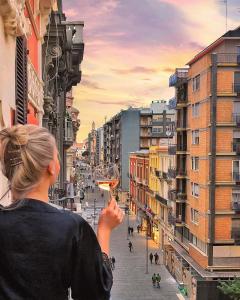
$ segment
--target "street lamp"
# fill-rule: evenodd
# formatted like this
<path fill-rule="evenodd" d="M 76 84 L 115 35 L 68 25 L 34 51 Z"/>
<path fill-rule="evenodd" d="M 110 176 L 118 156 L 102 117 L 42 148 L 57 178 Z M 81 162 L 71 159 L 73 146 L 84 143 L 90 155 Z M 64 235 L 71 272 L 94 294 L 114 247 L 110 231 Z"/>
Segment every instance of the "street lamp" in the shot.
<path fill-rule="evenodd" d="M 148 259 L 149 253 L 148 255 L 149 251 L 148 238 L 149 222 L 149 216 L 146 215 L 147 224 L 146 231 L 146 269 L 145 274 L 148 274 L 149 273 L 148 266 Z"/>

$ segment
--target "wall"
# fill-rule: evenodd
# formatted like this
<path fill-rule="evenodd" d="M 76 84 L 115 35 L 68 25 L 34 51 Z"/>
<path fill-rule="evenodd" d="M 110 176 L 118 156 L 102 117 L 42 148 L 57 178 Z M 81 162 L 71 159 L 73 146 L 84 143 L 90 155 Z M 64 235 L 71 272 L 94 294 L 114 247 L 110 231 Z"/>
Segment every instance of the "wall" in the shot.
<path fill-rule="evenodd" d="M 5 36 L 2 17 L 0 15 L 0 64 L 1 68 L 0 75 L 0 100 L 2 103 L 2 109 L 3 115 L 0 121 L 0 129 L 7 127 L 11 125 L 11 109 L 15 109 L 15 48 L 16 42 L 14 37 L 10 36 Z M 0 173 L 0 197 L 6 192 L 7 188 L 7 180 Z M 4 205 L 10 201 L 10 196 L 7 195 L 0 203 Z"/>
<path fill-rule="evenodd" d="M 129 166 L 129 153 L 132 152 L 139 150 L 140 134 L 140 115 L 139 111 L 135 110 L 128 110 L 122 112 L 121 123 L 121 145 L 122 143 L 121 152 L 122 175 L 121 181 L 122 179 L 122 187 L 121 187 L 123 191 L 128 191 L 129 189 L 129 180 L 127 174 L 128 176 Z"/>

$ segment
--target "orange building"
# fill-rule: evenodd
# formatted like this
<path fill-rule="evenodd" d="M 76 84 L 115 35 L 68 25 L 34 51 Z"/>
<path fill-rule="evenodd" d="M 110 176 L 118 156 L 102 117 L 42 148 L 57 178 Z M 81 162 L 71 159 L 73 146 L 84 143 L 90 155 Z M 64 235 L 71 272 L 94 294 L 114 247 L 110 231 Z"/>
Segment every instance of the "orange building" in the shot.
<path fill-rule="evenodd" d="M 221 278 L 229 278 L 240 275 L 240 162 L 239 158 L 240 150 L 240 27 L 228 32 L 197 55 L 188 64 L 190 69 L 177 69 L 175 74 L 170 78 L 170 86 L 175 86 L 176 92 L 177 130 L 177 164 L 175 221 L 181 217 L 181 224 L 175 222 L 175 238 L 165 252 L 165 263 L 178 280 L 185 283 L 191 299 L 222 299 L 218 290 L 213 288 L 217 286 L 216 279 Z M 210 289 L 215 290 L 211 297 Z"/>
<path fill-rule="evenodd" d="M 49 19 L 49 15 L 56 4 L 56 0 L 26 0 L 25 3 L 25 15 L 28 20 L 29 26 L 29 32 L 27 36 L 27 42 L 26 44 L 28 53 L 27 62 L 27 74 L 28 82 L 27 86 L 28 92 L 28 100 L 27 123 L 42 125 L 43 109 L 43 88 L 42 73 L 44 70 L 44 62 L 42 58 L 42 46 L 43 38 L 46 32 Z"/>

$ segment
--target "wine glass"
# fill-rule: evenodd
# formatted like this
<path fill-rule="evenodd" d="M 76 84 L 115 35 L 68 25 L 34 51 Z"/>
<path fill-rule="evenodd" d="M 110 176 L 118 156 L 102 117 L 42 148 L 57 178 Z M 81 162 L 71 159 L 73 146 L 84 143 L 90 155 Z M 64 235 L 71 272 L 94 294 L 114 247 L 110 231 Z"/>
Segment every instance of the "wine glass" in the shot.
<path fill-rule="evenodd" d="M 110 196 L 110 200 L 113 196 L 116 196 L 116 190 L 119 184 L 120 175 L 119 170 L 117 164 L 111 164 L 102 169 L 101 176 L 102 178 L 96 181 L 100 189 L 108 191 Z"/>

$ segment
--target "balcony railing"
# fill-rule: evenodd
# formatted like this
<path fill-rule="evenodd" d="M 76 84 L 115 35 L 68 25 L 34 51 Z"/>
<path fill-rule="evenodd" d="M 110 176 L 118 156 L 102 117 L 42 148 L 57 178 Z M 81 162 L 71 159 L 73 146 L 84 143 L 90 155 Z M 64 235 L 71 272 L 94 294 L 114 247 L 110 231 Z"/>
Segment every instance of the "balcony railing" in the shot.
<path fill-rule="evenodd" d="M 220 64 L 240 64 L 240 55 L 239 55 L 236 53 L 219 53 L 217 56 L 217 63 Z"/>
<path fill-rule="evenodd" d="M 239 182 L 240 180 L 240 173 L 238 172 L 233 172 L 232 175 L 233 181 L 235 181 Z"/>
<path fill-rule="evenodd" d="M 185 168 L 178 168 L 177 171 L 177 175 L 180 176 L 186 176 L 187 174 L 187 172 Z"/>
<path fill-rule="evenodd" d="M 239 212 L 240 212 L 240 202 L 234 201 L 232 203 L 232 210 Z"/>
<path fill-rule="evenodd" d="M 152 120 L 152 125 L 156 126 L 160 126 L 163 125 L 164 122 L 163 119 L 161 120 Z"/>
<path fill-rule="evenodd" d="M 232 229 L 231 236 L 232 234 L 232 239 L 234 239 L 236 241 L 240 242 L 240 231 L 238 227 L 235 228 L 234 226 Z"/>
<path fill-rule="evenodd" d="M 178 120 L 177 123 L 177 128 L 187 128 L 187 120 Z"/>
<path fill-rule="evenodd" d="M 181 191 L 177 191 L 177 199 L 181 201 L 185 201 L 187 199 L 187 195 L 185 191 L 183 190 Z"/>
<path fill-rule="evenodd" d="M 176 155 L 176 151 L 177 149 L 176 144 L 172 145 L 169 145 L 168 148 L 168 154 L 171 155 Z"/>
<path fill-rule="evenodd" d="M 233 113 L 232 118 L 233 118 L 233 122 L 235 123 L 238 128 L 240 128 L 240 114 L 238 113 Z"/>
<path fill-rule="evenodd" d="M 181 143 L 177 144 L 177 151 L 187 151 L 187 144 L 185 143 Z"/>
<path fill-rule="evenodd" d="M 232 145 L 232 150 L 234 153 L 235 151 L 237 155 L 240 155 L 240 142 L 233 142 Z"/>

